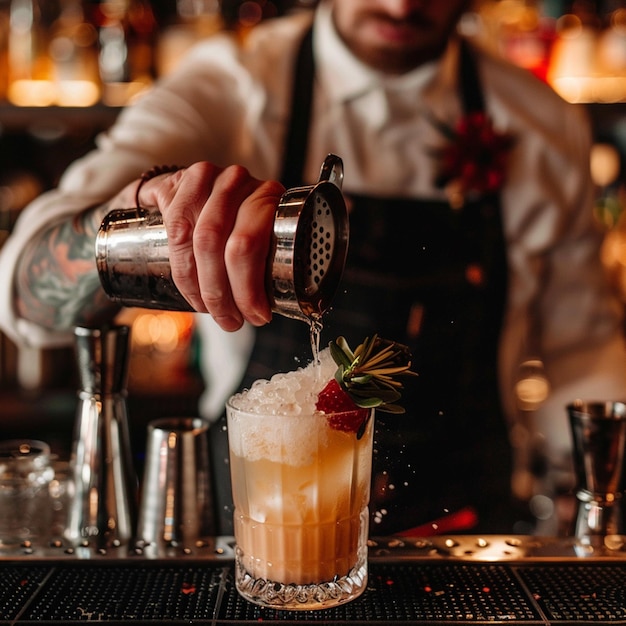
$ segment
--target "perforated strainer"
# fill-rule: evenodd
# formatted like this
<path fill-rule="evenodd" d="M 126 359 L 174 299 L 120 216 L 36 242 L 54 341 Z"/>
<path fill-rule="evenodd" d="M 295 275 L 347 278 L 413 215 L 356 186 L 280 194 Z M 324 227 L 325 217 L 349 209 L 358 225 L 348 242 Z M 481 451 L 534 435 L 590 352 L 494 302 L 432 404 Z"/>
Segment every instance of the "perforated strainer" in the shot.
<path fill-rule="evenodd" d="M 274 300 L 275 310 L 289 317 L 311 319 L 321 316 L 328 307 L 338 287 L 344 268 L 348 242 L 348 221 L 345 203 L 340 190 L 343 178 L 343 168 L 341 159 L 333 154 L 327 156 L 321 168 L 317 185 L 290 189 L 282 197 L 277 210 L 274 227 L 276 245 L 271 270 L 271 290 Z"/>
<path fill-rule="evenodd" d="M 282 197 L 276 211 L 274 226 L 274 247 L 268 263 L 268 292 L 274 311 L 288 317 L 305 320 L 318 319 L 329 306 L 341 279 L 347 252 L 349 230 L 347 212 L 341 189 L 343 178 L 343 164 L 339 157 L 329 154 L 323 162 L 318 182 L 314 185 L 288 189 Z M 177 289 L 171 275 L 167 235 L 160 212 L 156 209 L 137 207 L 130 209 L 114 209 L 104 219 L 97 235 L 95 254 L 100 280 L 105 291 L 111 299 L 124 305 L 167 310 L 193 310 Z"/>

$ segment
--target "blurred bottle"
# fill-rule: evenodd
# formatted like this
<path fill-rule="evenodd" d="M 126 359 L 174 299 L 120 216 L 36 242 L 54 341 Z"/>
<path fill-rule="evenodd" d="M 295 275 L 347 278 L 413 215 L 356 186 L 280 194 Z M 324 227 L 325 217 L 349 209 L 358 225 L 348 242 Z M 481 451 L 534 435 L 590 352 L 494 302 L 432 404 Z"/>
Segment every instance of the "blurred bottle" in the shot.
<path fill-rule="evenodd" d="M 572 3 L 571 11 L 558 18 L 556 25 L 556 36 L 550 65 L 547 77 L 548 81 L 563 98 L 571 102 L 578 103 L 590 102 L 599 98 L 604 86 L 599 79 L 597 55 L 601 21 L 598 15 L 594 4 L 585 0 L 579 0 Z"/>
<path fill-rule="evenodd" d="M 605 17 L 606 25 L 600 34 L 598 40 L 598 72 L 607 87 L 603 93 L 605 102 L 623 102 L 626 97 L 626 88 L 624 84 L 626 76 L 626 7 L 618 7 Z"/>
<path fill-rule="evenodd" d="M 99 71 L 103 89 L 103 99 L 105 103 L 114 106 L 121 106 L 127 104 L 151 85 L 155 77 L 155 52 L 157 24 L 150 3 L 146 0 L 101 0 L 96 8 L 95 19 L 98 30 L 99 50 Z"/>
<path fill-rule="evenodd" d="M 7 98 L 16 105 L 33 106 L 46 106 L 54 103 L 56 97 L 52 73 L 52 64 L 48 53 L 49 31 L 59 14 L 59 3 L 55 0 L 11 0 L 10 9 L 8 44 L 8 57 L 9 65 Z"/>
<path fill-rule="evenodd" d="M 172 72 L 186 53 L 195 43 L 216 33 L 223 29 L 224 25 L 221 12 L 221 4 L 219 0 L 176 0 L 176 13 L 173 20 L 165 26 L 158 41 L 156 53 L 156 67 L 158 76 L 163 76 Z"/>
<path fill-rule="evenodd" d="M 95 26 L 88 21 L 82 0 L 61 0 L 59 14 L 51 27 L 49 46 L 48 50 L 52 65 L 53 77 L 57 91 L 56 104 L 67 106 L 91 106 L 99 100 L 100 94 L 97 54 L 97 32 Z"/>
<path fill-rule="evenodd" d="M 82 0 L 10 0 L 7 55 L 8 73 L 7 97 L 14 104 L 24 106 L 47 106 L 51 105 L 90 106 L 99 100 L 99 81 L 97 69 L 96 40 L 96 30 L 86 19 Z M 2 27 L 0 22 L 0 49 L 2 36 Z"/>

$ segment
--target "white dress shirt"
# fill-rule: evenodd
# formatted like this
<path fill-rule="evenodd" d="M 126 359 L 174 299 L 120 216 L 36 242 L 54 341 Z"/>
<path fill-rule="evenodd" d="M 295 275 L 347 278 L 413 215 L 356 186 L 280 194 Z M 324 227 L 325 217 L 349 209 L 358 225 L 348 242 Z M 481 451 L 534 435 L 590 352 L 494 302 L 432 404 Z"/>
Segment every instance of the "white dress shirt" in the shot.
<path fill-rule="evenodd" d="M 519 420 L 514 389 L 520 362 L 539 351 L 553 392 L 534 417 L 536 433 L 544 437 L 555 466 L 570 458 L 570 438 L 564 405 L 575 398 L 618 399 L 625 397 L 626 361 L 620 328 L 620 311 L 607 292 L 597 254 L 602 235 L 592 218 L 593 191 L 589 173 L 590 132 L 584 109 L 565 103 L 548 87 L 523 70 L 480 51 L 478 63 L 487 110 L 497 129 L 515 136 L 506 183 L 501 195 L 509 266 L 509 292 L 499 359 L 499 371 L 503 401 L 511 426 Z M 187 164 L 204 159 L 221 165 L 240 163 L 262 180 L 279 177 L 284 136 L 289 115 L 295 52 L 311 18 L 307 12 L 259 24 L 240 47 L 231 35 L 219 34 L 197 45 L 180 65 L 134 106 L 125 109 L 114 126 L 98 138 L 96 150 L 70 166 L 56 190 L 48 192 L 27 207 L 0 255 L 0 326 L 15 342 L 48 347 L 72 341 L 72 333 L 52 333 L 18 317 L 11 298 L 15 264 L 25 242 L 45 226 L 112 197 L 119 189 L 155 164 Z M 435 165 L 430 150 L 445 141 L 424 112 L 454 123 L 462 112 L 456 88 L 458 48 L 453 41 L 442 58 L 401 76 L 386 76 L 367 67 L 354 58 L 334 31 L 328 4 L 322 1 L 315 14 L 314 51 L 317 67 L 310 139 L 305 170 L 310 183 L 316 182 L 324 156 L 332 151 L 344 161 L 344 191 L 368 194 L 441 198 L 444 192 L 434 187 Z M 249 326 L 236 333 L 223 333 L 207 314 L 196 317 L 204 341 L 203 364 L 207 387 L 201 410 L 213 420 L 222 413 L 224 402 L 240 379 L 255 333 Z M 539 313 L 541 335 L 529 340 L 530 308 Z"/>

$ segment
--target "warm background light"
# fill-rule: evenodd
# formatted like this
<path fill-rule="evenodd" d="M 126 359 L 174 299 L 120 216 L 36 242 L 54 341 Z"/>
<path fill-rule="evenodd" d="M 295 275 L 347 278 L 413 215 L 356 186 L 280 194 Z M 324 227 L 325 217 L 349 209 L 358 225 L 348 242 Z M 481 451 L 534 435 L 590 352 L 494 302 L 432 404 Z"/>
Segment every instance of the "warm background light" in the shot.
<path fill-rule="evenodd" d="M 133 308 L 123 310 L 117 318 L 118 323 L 131 325 L 131 358 L 129 366 L 129 381 L 136 388 L 173 388 L 193 364 L 194 315 L 190 313 L 150 310 Z"/>
<path fill-rule="evenodd" d="M 617 180 L 620 169 L 620 156 L 618 151 L 613 145 L 605 143 L 596 143 L 592 148 L 590 165 L 592 177 L 596 185 L 600 187 L 605 187 L 613 183 Z"/>

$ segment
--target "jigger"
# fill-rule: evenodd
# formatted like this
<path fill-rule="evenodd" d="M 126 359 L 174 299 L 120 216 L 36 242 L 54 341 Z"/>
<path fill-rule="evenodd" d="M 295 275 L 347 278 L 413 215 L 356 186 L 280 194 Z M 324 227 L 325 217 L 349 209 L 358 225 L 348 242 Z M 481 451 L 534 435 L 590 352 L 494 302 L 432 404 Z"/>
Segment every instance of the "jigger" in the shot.
<path fill-rule="evenodd" d="M 578 509 L 575 532 L 577 538 L 591 540 L 596 537 L 618 534 L 622 533 L 621 502 L 623 488 L 622 477 L 626 440 L 626 404 L 622 402 L 600 402 L 577 400 L 567 407 L 571 430 L 573 437 L 574 467 L 576 472 Z"/>
<path fill-rule="evenodd" d="M 100 547 L 114 546 L 128 543 L 133 536 L 136 513 L 137 481 L 132 464 L 126 405 L 126 389 L 129 329 L 126 325 L 93 329 L 80 327 L 75 329 L 75 344 L 81 388 L 79 392 L 71 460 L 74 489 L 70 502 L 66 537 L 74 543 L 93 542 Z"/>

